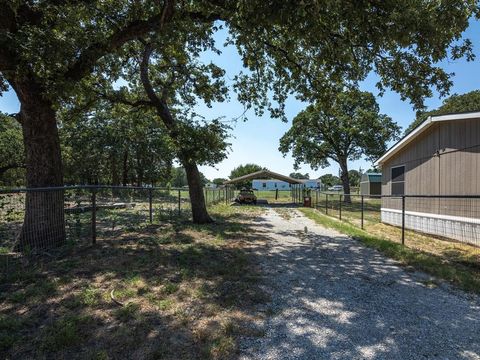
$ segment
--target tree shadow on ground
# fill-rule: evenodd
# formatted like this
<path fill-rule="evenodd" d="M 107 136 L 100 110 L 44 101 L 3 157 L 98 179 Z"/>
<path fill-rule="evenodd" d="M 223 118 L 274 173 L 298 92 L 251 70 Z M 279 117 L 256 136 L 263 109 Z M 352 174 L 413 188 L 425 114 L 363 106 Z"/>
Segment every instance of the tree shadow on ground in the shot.
<path fill-rule="evenodd" d="M 264 272 L 271 279 L 270 291 L 275 293 L 271 306 L 272 317 L 265 325 L 266 337 L 245 340 L 246 355 L 241 359 L 280 358 L 285 354 L 298 359 L 309 358 L 374 359 L 462 358 L 475 359 L 480 356 L 480 343 L 477 338 L 480 333 L 480 301 L 478 296 L 452 290 L 439 284 L 424 274 L 407 272 L 395 262 L 349 238 L 341 236 L 323 236 L 311 230 L 303 231 L 303 223 L 294 219 L 288 228 L 276 228 L 271 235 L 277 239 L 271 249 L 265 248 L 262 255 Z M 302 242 L 294 241 L 300 237 Z M 292 230 L 296 225 L 299 230 Z"/>
<path fill-rule="evenodd" d="M 255 249 L 266 240 L 265 233 L 269 231 L 260 227 L 261 215 L 244 214 L 239 210 L 227 215 L 217 215 L 215 225 L 198 226 L 182 220 L 149 225 L 144 224 L 136 230 L 111 232 L 104 238 L 101 231 L 95 246 L 71 246 L 38 258 L 21 257 L 8 273 L 4 273 L 0 282 L 0 356 L 7 358 L 64 358 L 75 359 L 94 358 L 165 359 L 229 358 L 235 355 L 237 348 L 235 339 L 241 334 L 261 336 L 249 311 L 256 304 L 268 302 L 269 298 L 262 289 L 262 281 Z"/>

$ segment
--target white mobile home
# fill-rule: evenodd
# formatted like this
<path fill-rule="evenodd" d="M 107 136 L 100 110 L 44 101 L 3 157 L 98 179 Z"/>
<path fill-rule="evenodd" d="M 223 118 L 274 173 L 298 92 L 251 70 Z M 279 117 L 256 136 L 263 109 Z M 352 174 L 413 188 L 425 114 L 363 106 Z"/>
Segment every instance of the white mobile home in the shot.
<path fill-rule="evenodd" d="M 302 180 L 302 183 L 303 181 L 305 187 L 309 189 L 321 189 L 321 180 L 317 179 L 308 179 L 306 180 Z"/>
<path fill-rule="evenodd" d="M 393 197 L 382 197 L 381 218 L 383 222 L 395 225 L 402 225 L 402 205 L 405 209 L 404 220 L 406 228 L 470 243 L 480 246 L 480 181 L 480 112 L 471 112 L 432 116 L 407 135 L 383 155 L 376 163 L 382 168 L 382 194 Z M 403 205 L 400 196 L 408 196 Z"/>
<path fill-rule="evenodd" d="M 271 179 L 267 180 L 263 179 L 256 179 L 252 180 L 252 189 L 257 190 L 290 190 L 290 184 L 284 181 Z"/>
<path fill-rule="evenodd" d="M 284 181 L 271 179 L 267 180 L 258 179 L 254 179 L 252 182 L 252 189 L 257 190 L 290 190 L 290 184 Z M 305 180 L 301 179 L 299 180 L 307 189 L 321 189 L 321 181 L 318 179 L 307 179 Z"/>

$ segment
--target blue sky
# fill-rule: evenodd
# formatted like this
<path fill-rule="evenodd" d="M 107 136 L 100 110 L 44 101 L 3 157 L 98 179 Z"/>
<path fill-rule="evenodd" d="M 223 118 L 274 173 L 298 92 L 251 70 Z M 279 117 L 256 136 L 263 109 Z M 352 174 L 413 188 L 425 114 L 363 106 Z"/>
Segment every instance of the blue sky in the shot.
<path fill-rule="evenodd" d="M 307 106 L 294 99 L 289 99 L 286 105 L 286 111 L 288 122 L 284 123 L 277 119 L 272 119 L 266 114 L 262 117 L 256 117 L 252 110 L 247 113 L 248 121 L 237 121 L 233 126 L 231 141 L 232 145 L 228 158 L 214 167 L 201 166 L 201 171 L 210 179 L 217 177 L 228 177 L 232 169 L 240 164 L 255 163 L 276 172 L 287 174 L 293 171 L 293 159 L 289 156 L 283 157 L 278 150 L 279 140 L 284 133 L 288 130 L 295 115 Z M 478 89 L 480 69 L 480 23 L 473 20 L 464 35 L 473 41 L 477 60 L 473 62 L 467 62 L 463 60 L 442 63 L 441 65 L 448 73 L 455 73 L 451 92 L 460 94 Z M 411 105 L 407 102 L 402 102 L 397 94 L 387 91 L 383 97 L 376 97 L 382 112 L 393 118 L 402 128 L 406 128 L 414 119 L 415 113 Z M 208 119 L 216 118 L 222 116 L 227 120 L 239 117 L 244 111 L 243 106 L 237 102 L 233 93 L 229 102 L 216 104 L 211 108 L 199 106 L 197 111 Z M 214 58 L 216 64 L 223 67 L 227 72 L 227 82 L 242 69 L 240 58 L 232 47 L 222 49 L 222 54 L 218 57 L 206 54 L 203 60 L 208 62 L 210 57 Z M 18 100 L 12 90 L 0 96 L 0 111 L 10 113 L 17 112 L 19 107 Z M 309 173 L 311 178 L 320 176 L 327 173 L 338 174 L 338 167 L 333 162 L 330 167 L 316 171 L 311 170 L 308 165 L 303 165 L 299 171 Z M 378 91 L 375 87 L 376 77 L 373 73 L 362 84 L 362 90 L 370 91 L 376 95 Z M 361 160 L 349 164 L 351 169 L 367 169 L 372 165 Z M 426 100 L 426 105 L 430 108 L 437 108 L 443 100 L 435 96 Z M 221 47 L 223 41 L 219 35 L 217 46 Z"/>

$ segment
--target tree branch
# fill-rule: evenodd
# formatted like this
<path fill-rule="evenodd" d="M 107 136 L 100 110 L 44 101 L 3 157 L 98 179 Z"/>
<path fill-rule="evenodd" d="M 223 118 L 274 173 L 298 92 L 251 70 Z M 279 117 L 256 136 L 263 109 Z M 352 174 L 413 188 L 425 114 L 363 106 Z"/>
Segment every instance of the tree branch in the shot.
<path fill-rule="evenodd" d="M 7 171 L 11 169 L 20 168 L 26 168 L 26 166 L 25 164 L 13 163 L 8 165 L 0 167 L 0 175 L 2 175 Z"/>
<path fill-rule="evenodd" d="M 73 81 L 78 81 L 92 71 L 95 64 L 99 58 L 119 48 L 129 41 L 134 40 L 154 29 L 162 30 L 167 22 L 171 20 L 173 16 L 175 0 L 166 0 L 161 12 L 153 16 L 146 20 L 139 20 L 133 21 L 120 30 L 107 37 L 104 42 L 96 43 L 85 49 L 74 63 L 65 73 L 65 77 Z"/>
<path fill-rule="evenodd" d="M 156 110 L 157 114 L 163 122 L 167 129 L 171 138 L 175 143 L 178 141 L 179 135 L 177 125 L 165 101 L 158 97 L 151 83 L 149 76 L 149 63 L 151 55 L 153 50 L 150 44 L 146 44 L 143 54 L 142 59 L 140 66 L 140 79 L 148 98 L 149 98 Z M 180 150 L 182 157 L 188 157 L 188 155 L 184 153 Z"/>
<path fill-rule="evenodd" d="M 121 96 L 119 92 L 114 92 L 111 94 L 104 93 L 96 90 L 93 90 L 97 95 L 106 100 L 112 103 L 118 103 L 128 105 L 132 107 L 138 107 L 145 106 L 152 107 L 153 103 L 150 101 L 143 99 L 136 100 L 132 101 L 127 99 L 122 96 Z"/>

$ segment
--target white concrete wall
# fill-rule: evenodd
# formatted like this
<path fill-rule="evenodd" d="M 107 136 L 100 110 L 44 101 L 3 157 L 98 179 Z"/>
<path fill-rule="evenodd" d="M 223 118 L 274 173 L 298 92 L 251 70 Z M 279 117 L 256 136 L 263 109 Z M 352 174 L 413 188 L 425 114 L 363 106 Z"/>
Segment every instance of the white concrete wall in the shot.
<path fill-rule="evenodd" d="M 441 215 L 426 213 L 407 211 L 405 213 L 405 228 L 440 236 L 479 246 L 480 246 L 480 219 L 454 216 Z M 385 223 L 397 226 L 402 226 L 402 210 L 383 208 L 381 210 L 381 221 Z"/>

